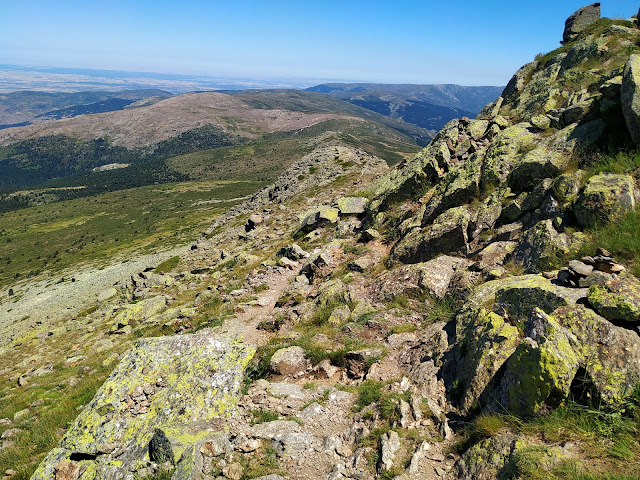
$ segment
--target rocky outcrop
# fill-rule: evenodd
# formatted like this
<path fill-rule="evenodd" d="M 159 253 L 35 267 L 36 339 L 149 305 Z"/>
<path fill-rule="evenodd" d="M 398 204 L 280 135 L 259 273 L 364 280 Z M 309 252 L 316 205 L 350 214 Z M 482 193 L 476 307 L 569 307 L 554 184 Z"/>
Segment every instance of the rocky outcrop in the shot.
<path fill-rule="evenodd" d="M 170 448 L 179 466 L 189 461 L 189 455 L 183 456 L 198 441 L 216 434 L 208 430 L 209 422 L 223 422 L 238 401 L 244 369 L 254 353 L 254 349 L 232 340 L 215 339 L 205 334 L 139 340 L 134 348 L 124 358 L 71 426 L 61 441 L 60 446 L 48 455 L 33 475 L 33 479 L 51 480 L 51 473 L 62 460 L 82 459 L 82 467 L 96 473 L 92 478 L 115 479 L 127 479 L 139 469 L 146 468 L 150 459 L 149 444 L 155 437 L 155 443 L 164 446 L 158 452 L 166 459 Z M 155 432 L 158 427 L 162 430 L 161 439 Z"/>
<path fill-rule="evenodd" d="M 590 287 L 588 295 L 589 302 L 598 313 L 610 321 L 620 321 L 636 323 L 640 323 L 640 281 L 629 274 L 625 278 L 607 281 L 604 285 L 594 285 Z"/>
<path fill-rule="evenodd" d="M 635 144 L 640 146 L 640 55 L 635 54 L 631 55 L 625 67 L 620 90 L 622 109 L 628 130 Z"/>
<path fill-rule="evenodd" d="M 431 225 L 424 228 L 414 228 L 399 242 L 394 247 L 390 256 L 390 262 L 415 263 L 428 261 L 442 254 L 454 255 L 459 254 L 465 255 L 467 251 L 468 236 L 467 231 L 470 219 L 470 211 L 464 206 L 449 209 L 436 218 Z"/>
<path fill-rule="evenodd" d="M 563 35 L 563 42 L 567 43 L 575 39 L 579 33 L 595 22 L 600 19 L 600 3 L 595 3 L 581 8 L 575 12 L 566 20 Z"/>
<path fill-rule="evenodd" d="M 625 213 L 632 211 L 636 205 L 636 187 L 634 179 L 630 175 L 610 174 L 600 174 L 590 178 L 574 207 L 575 216 L 580 226 L 591 226 L 608 222 Z"/>

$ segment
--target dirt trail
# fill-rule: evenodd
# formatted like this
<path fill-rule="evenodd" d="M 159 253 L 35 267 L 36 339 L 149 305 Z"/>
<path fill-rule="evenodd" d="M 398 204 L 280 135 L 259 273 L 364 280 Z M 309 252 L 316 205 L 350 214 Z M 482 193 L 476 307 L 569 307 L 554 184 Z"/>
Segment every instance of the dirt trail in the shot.
<path fill-rule="evenodd" d="M 238 313 L 231 318 L 227 319 L 221 328 L 221 332 L 241 337 L 244 343 L 255 346 L 259 346 L 264 345 L 273 334 L 266 331 L 256 329 L 261 322 L 269 319 L 273 314 L 276 302 L 281 295 L 283 291 L 289 284 L 290 280 L 297 275 L 298 270 L 279 269 L 277 270 L 272 270 L 265 279 L 270 288 L 266 291 L 258 295 L 258 301 L 263 305 L 241 305 L 243 311 Z"/>

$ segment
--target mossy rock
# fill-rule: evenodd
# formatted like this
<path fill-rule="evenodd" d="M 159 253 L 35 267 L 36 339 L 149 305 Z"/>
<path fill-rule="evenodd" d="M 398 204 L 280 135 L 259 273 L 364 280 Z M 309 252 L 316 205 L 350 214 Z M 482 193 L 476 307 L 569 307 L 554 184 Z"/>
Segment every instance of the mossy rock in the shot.
<path fill-rule="evenodd" d="M 629 275 L 622 279 L 612 281 L 603 286 L 594 285 L 589 288 L 588 297 L 589 302 L 599 314 L 611 321 L 620 321 L 640 323 L 640 281 L 631 275 Z"/>
<path fill-rule="evenodd" d="M 574 207 L 574 212 L 579 225 L 583 227 L 595 225 L 599 223 L 605 223 L 635 208 L 635 198 L 634 194 L 635 186 L 634 178 L 629 175 L 604 173 L 590 178 Z"/>

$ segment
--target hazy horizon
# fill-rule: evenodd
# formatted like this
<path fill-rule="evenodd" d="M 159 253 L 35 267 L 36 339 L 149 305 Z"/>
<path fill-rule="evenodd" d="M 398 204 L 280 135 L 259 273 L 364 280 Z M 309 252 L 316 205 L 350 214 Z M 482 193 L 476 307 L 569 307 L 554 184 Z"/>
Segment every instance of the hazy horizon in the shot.
<path fill-rule="evenodd" d="M 588 2 L 540 0 L 534 4 L 515 2 L 422 2 L 402 0 L 391 4 L 384 2 L 337 2 L 333 0 L 319 4 L 285 1 L 262 2 L 252 1 L 235 4 L 189 0 L 178 5 L 147 0 L 96 2 L 34 0 L 30 2 L 6 2 L 0 20 L 0 64 L 27 66 L 155 73 L 205 77 L 243 79 L 290 84 L 301 79 L 308 84 L 335 81 L 383 83 L 486 85 L 505 85 L 517 68 L 533 59 L 537 53 L 558 48 L 566 17 Z M 627 18 L 636 12 L 627 0 L 602 1 L 602 16 Z"/>

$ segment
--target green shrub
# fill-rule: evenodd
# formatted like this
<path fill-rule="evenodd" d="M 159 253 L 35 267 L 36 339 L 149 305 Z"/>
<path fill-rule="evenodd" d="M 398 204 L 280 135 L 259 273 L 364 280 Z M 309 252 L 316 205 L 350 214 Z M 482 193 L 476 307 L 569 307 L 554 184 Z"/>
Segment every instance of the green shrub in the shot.
<path fill-rule="evenodd" d="M 160 274 L 169 272 L 177 267 L 180 261 L 180 256 L 174 256 L 161 263 L 155 268 L 154 272 Z"/>

